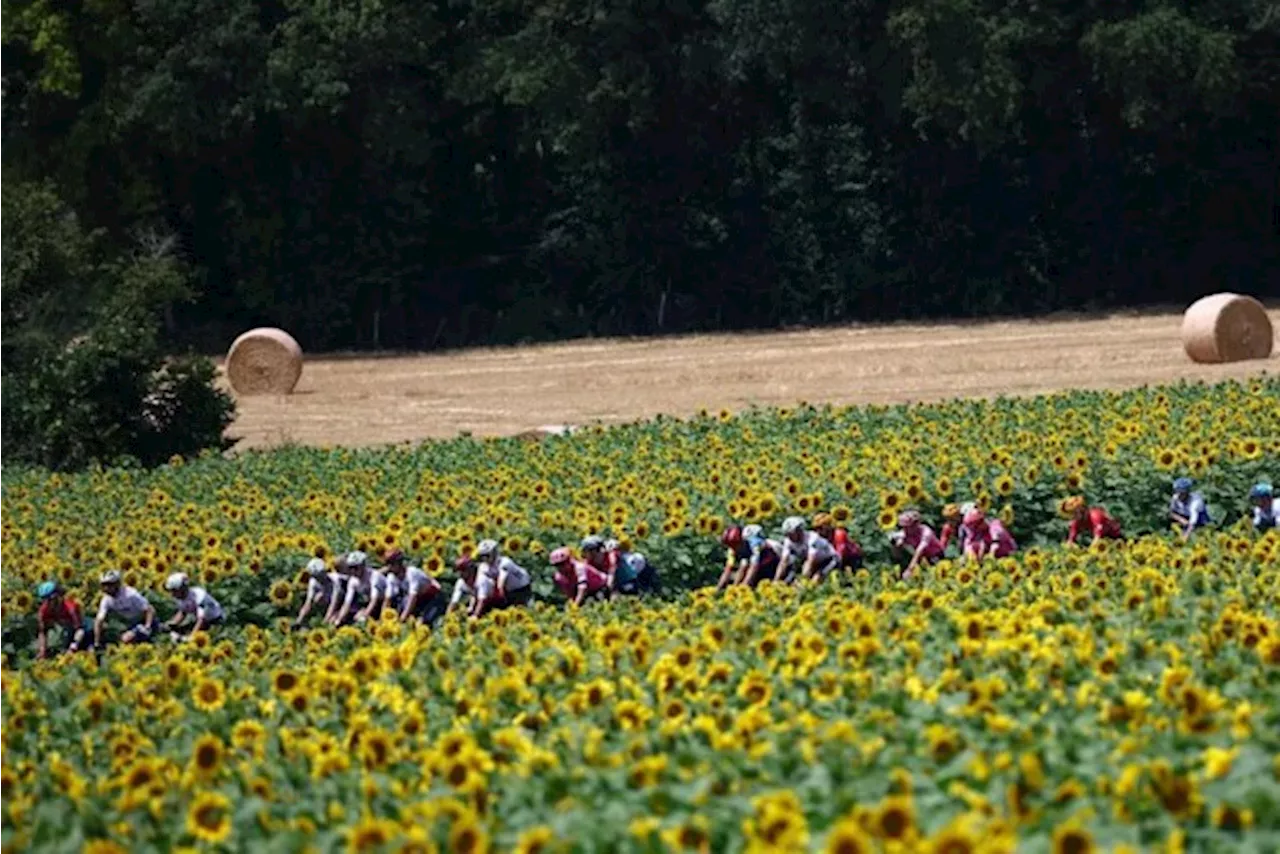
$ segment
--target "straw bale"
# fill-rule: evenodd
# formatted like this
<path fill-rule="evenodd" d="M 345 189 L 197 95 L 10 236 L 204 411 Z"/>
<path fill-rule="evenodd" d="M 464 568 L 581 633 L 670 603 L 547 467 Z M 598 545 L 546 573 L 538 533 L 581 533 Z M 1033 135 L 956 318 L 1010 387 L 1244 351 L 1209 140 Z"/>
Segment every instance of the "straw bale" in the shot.
<path fill-rule="evenodd" d="M 1269 358 L 1272 353 L 1274 334 L 1270 320 L 1262 304 L 1252 297 L 1233 293 L 1219 293 L 1202 298 L 1191 305 L 1185 312 L 1181 330 L 1184 349 L 1192 360 L 1199 363 L 1220 363 Z"/>
<path fill-rule="evenodd" d="M 241 335 L 233 342 L 226 359 L 226 373 L 233 388 L 239 395 L 288 394 L 294 390 L 302 371 L 303 363 L 302 350 L 295 339 L 285 331 L 275 328 L 256 328 Z"/>

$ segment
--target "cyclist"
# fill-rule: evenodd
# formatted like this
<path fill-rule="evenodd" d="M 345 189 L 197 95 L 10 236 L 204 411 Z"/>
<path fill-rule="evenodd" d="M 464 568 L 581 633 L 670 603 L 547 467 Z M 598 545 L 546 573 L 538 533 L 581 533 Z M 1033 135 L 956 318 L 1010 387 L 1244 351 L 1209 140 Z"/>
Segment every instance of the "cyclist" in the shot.
<path fill-rule="evenodd" d="M 330 571 L 322 558 L 316 557 L 308 561 L 304 571 L 308 577 L 306 598 L 291 626 L 296 629 L 301 627 L 314 608 L 319 607 L 327 613 L 334 601 L 344 599 L 347 578 L 344 574 Z"/>
<path fill-rule="evenodd" d="M 155 610 L 149 601 L 133 587 L 122 585 L 120 572 L 111 569 L 101 576 L 100 582 L 103 592 L 95 618 L 93 630 L 95 647 L 102 649 L 107 621 L 113 615 L 119 617 L 126 627 L 120 636 L 120 643 L 129 644 L 151 640 L 155 618 Z"/>
<path fill-rule="evenodd" d="M 837 527 L 831 513 L 819 512 L 813 519 L 813 528 L 820 536 L 829 541 L 840 558 L 840 564 L 843 569 L 855 571 L 863 567 L 863 554 L 860 546 L 849 534 L 848 530 L 844 527 Z"/>
<path fill-rule="evenodd" d="M 1062 504 L 1062 512 L 1070 520 L 1066 545 L 1073 545 L 1081 533 L 1091 533 L 1094 539 L 1122 539 L 1123 535 L 1119 523 L 1109 515 L 1105 509 L 1099 506 L 1089 507 L 1082 495 L 1068 497 Z"/>
<path fill-rule="evenodd" d="M 801 579 L 821 579 L 828 572 L 840 565 L 840 558 L 831 543 L 815 531 L 806 531 L 804 519 L 800 517 L 788 517 L 783 524 L 784 541 L 778 572 L 780 578 L 790 581 L 797 577 Z"/>
<path fill-rule="evenodd" d="M 747 545 L 750 556 L 740 582 L 750 587 L 755 587 L 761 580 L 772 580 L 776 578 L 781 558 L 784 548 L 783 544 L 765 537 L 763 527 L 755 523 L 742 528 L 742 536 Z"/>
<path fill-rule="evenodd" d="M 1190 477 L 1179 477 L 1173 483 L 1173 493 L 1171 497 L 1168 512 L 1169 521 L 1178 531 L 1182 540 L 1187 541 L 1196 529 L 1210 524 L 1211 520 L 1205 499 L 1201 493 L 1192 491 L 1194 484 Z"/>
<path fill-rule="evenodd" d="M 402 550 L 394 549 L 384 554 L 383 560 L 390 575 L 398 580 L 403 590 L 398 613 L 401 622 L 417 619 L 431 626 L 445 613 L 447 605 L 440 583 L 419 567 L 409 564 Z"/>
<path fill-rule="evenodd" d="M 48 655 L 48 631 L 56 627 L 62 627 L 65 641 L 64 651 L 73 653 L 87 648 L 88 633 L 92 630 L 92 623 L 84 617 L 79 605 L 73 598 L 66 596 L 62 586 L 54 581 L 45 581 L 36 589 L 40 604 L 37 612 L 38 628 L 38 643 L 37 658 L 42 659 Z"/>
<path fill-rule="evenodd" d="M 931 527 L 923 522 L 921 514 L 917 510 L 909 509 L 900 514 L 898 518 L 898 526 L 897 548 L 910 555 L 910 559 L 903 573 L 903 578 L 910 578 L 918 566 L 926 565 L 943 557 L 941 542 Z"/>
<path fill-rule="evenodd" d="M 486 610 L 526 605 L 532 597 L 532 579 L 530 573 L 510 558 L 501 554 L 499 545 L 495 540 L 487 539 L 477 544 L 476 555 L 481 562 L 478 572 L 475 600 L 478 604 L 473 610 L 473 615 L 478 616 Z"/>
<path fill-rule="evenodd" d="M 585 561 L 574 559 L 568 547 L 561 547 L 553 551 L 549 557 L 549 562 L 555 570 L 553 581 L 569 601 L 578 606 L 582 606 L 588 598 L 600 600 L 606 599 L 609 593 L 607 576 Z"/>
<path fill-rule="evenodd" d="M 170 575 L 166 581 L 165 588 L 174 598 L 176 610 L 172 618 L 165 623 L 165 628 L 169 629 L 172 636 L 176 639 L 187 618 L 191 618 L 193 623 L 188 627 L 189 632 L 205 630 L 213 626 L 222 624 L 225 618 L 225 613 L 219 602 L 203 587 L 190 585 L 188 576 L 184 573 L 178 572 Z"/>
<path fill-rule="evenodd" d="M 743 529 L 735 525 L 730 525 L 721 533 L 720 542 L 726 549 L 724 566 L 716 587 L 718 592 L 731 584 L 742 582 L 751 560 L 751 549 L 743 535 Z"/>
<path fill-rule="evenodd" d="M 1252 514 L 1252 524 L 1255 530 L 1260 532 L 1270 530 L 1280 526 L 1273 500 L 1273 486 L 1268 483 L 1257 483 L 1250 490 L 1250 500 L 1253 505 Z"/>

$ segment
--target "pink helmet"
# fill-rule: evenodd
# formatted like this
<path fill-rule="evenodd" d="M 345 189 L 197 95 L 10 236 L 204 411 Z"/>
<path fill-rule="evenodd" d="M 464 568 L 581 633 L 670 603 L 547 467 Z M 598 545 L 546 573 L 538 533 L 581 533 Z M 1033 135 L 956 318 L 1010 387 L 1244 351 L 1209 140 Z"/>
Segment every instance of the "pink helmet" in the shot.
<path fill-rule="evenodd" d="M 572 555 L 570 551 L 567 547 L 561 547 L 552 551 L 549 556 L 549 562 L 554 566 L 559 566 L 572 560 Z"/>
<path fill-rule="evenodd" d="M 980 508 L 975 508 L 966 513 L 963 519 L 963 523 L 968 526 L 975 526 L 985 522 L 985 516 L 983 512 Z"/>
<path fill-rule="evenodd" d="M 901 513 L 898 517 L 898 526 L 904 528 L 912 527 L 921 523 L 922 519 L 921 514 L 915 510 L 908 510 Z"/>

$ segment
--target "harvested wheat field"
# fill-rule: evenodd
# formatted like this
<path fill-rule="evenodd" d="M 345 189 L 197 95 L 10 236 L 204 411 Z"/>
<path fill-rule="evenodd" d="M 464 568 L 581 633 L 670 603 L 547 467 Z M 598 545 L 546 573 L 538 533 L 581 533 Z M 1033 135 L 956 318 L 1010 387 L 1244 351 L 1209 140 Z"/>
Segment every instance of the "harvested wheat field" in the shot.
<path fill-rule="evenodd" d="M 1028 394 L 1067 388 L 1119 388 L 1152 383 L 1244 377 L 1275 370 L 1278 359 L 1211 365 L 1193 364 L 1184 353 L 1179 336 L 1181 314 L 1077 320 L 1016 321 L 979 324 L 861 327 L 760 334 L 709 335 L 649 340 L 592 340 L 559 344 L 421 355 L 308 357 L 301 379 L 292 395 L 240 398 L 238 418 L 228 434 L 242 439 L 239 448 L 286 444 L 363 446 L 452 436 L 466 430 L 478 435 L 511 435 L 549 425 L 623 422 L 651 416 L 799 402 L 885 403 Z M 1280 311 L 1270 309 L 1272 323 L 1280 323 Z"/>

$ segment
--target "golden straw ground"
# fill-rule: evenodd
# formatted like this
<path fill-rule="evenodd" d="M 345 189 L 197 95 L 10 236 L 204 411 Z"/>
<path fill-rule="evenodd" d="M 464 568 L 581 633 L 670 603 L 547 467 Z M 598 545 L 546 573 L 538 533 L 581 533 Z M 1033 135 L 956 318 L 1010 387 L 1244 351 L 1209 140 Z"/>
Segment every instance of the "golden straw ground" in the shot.
<path fill-rule="evenodd" d="M 462 430 L 482 435 L 513 435 L 551 424 L 616 423 L 659 414 L 688 415 L 701 408 L 737 410 L 752 404 L 831 403 L 884 403 L 1036 393 L 1067 388 L 1120 388 L 1153 383 L 1245 377 L 1280 368 L 1280 359 L 1213 365 L 1193 364 L 1185 354 L 1180 337 L 1180 314 L 1063 321 L 1015 321 L 976 325 L 890 326 L 761 334 L 713 335 L 642 341 L 585 341 L 563 344 L 406 356 L 309 358 L 293 395 L 239 398 L 239 417 L 228 434 L 245 438 L 239 447 L 263 447 L 284 443 L 359 446 L 455 435 Z M 1269 311 L 1273 323 L 1280 322 L 1280 310 Z"/>

